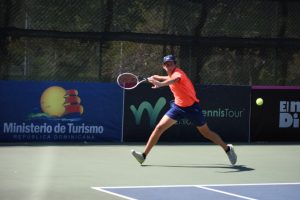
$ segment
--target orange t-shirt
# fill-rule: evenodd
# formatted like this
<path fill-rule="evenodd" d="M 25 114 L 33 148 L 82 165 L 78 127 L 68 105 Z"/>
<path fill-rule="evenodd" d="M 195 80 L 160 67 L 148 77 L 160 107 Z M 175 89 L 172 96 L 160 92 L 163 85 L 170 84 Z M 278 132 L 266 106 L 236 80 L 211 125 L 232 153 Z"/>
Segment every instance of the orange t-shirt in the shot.
<path fill-rule="evenodd" d="M 175 104 L 181 107 L 187 107 L 192 105 L 196 102 L 199 102 L 199 100 L 196 96 L 196 93 L 193 85 L 191 81 L 183 71 L 177 67 L 176 67 L 174 71 L 171 75 L 170 77 L 172 78 L 175 77 L 179 77 L 180 79 L 176 82 L 170 85 L 169 86 L 174 96 L 175 100 Z"/>

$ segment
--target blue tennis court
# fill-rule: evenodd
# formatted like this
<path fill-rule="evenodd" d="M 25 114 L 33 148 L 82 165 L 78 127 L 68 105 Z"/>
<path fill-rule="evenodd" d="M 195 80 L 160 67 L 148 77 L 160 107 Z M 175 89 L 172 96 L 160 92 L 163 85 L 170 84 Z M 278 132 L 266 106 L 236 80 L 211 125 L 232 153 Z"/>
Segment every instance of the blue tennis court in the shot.
<path fill-rule="evenodd" d="M 126 199 L 133 200 L 156 200 L 160 199 L 169 200 L 178 200 L 187 199 L 192 200 L 205 199 L 216 200 L 220 199 L 225 200 L 241 199 L 254 200 L 300 200 L 300 183 L 264 183 L 262 184 L 235 184 L 213 185 L 191 185 L 149 186 L 115 187 L 92 187 L 93 189 Z"/>

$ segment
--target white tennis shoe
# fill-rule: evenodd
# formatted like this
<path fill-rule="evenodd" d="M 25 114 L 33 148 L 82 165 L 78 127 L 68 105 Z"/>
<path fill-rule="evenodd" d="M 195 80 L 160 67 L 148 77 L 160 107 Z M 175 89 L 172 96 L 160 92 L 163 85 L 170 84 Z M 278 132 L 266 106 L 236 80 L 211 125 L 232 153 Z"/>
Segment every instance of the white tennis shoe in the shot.
<path fill-rule="evenodd" d="M 131 150 L 131 153 L 140 164 L 142 164 L 145 160 L 145 159 L 142 153 L 140 152 L 136 152 L 135 150 Z"/>
<path fill-rule="evenodd" d="M 235 165 L 237 161 L 237 156 L 235 152 L 232 144 L 228 144 L 227 146 L 231 149 L 227 152 L 226 153 L 232 165 Z"/>

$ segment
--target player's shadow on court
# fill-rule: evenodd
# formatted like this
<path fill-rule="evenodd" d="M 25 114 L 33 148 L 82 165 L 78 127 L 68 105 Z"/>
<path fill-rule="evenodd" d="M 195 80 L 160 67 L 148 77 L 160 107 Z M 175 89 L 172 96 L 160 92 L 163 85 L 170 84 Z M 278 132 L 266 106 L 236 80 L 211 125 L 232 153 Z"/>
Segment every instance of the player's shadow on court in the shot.
<path fill-rule="evenodd" d="M 141 166 L 146 167 L 158 167 L 175 168 L 207 168 L 218 169 L 222 169 L 227 170 L 219 173 L 224 173 L 241 172 L 246 172 L 255 170 L 255 169 L 248 167 L 244 165 L 233 165 L 235 166 L 221 164 L 209 165 L 197 165 L 193 164 L 175 165 L 160 165 L 152 164 L 144 165 L 144 164 Z"/>

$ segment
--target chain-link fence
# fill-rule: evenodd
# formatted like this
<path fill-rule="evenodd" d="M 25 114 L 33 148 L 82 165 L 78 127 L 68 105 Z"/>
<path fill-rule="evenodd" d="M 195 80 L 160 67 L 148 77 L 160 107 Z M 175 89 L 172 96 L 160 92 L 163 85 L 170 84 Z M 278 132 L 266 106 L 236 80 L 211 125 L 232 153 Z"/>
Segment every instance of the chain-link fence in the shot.
<path fill-rule="evenodd" d="M 167 54 L 175 54 L 178 60 L 178 65 L 186 71 L 195 83 L 214 84 L 257 85 L 300 85 L 300 2 L 296 1 L 264 0 L 152 0 L 90 0 L 86 1 L 78 0 L 6 0 L 0 2 L 1 49 L 0 54 L 0 80 L 51 80 L 74 81 L 97 81 L 108 82 L 115 81 L 116 76 L 121 72 L 131 72 L 144 75 L 159 74 L 163 73 L 161 66 L 162 57 Z"/>

